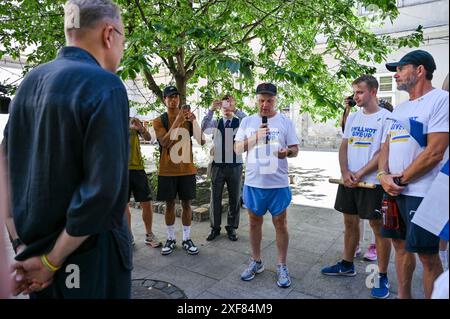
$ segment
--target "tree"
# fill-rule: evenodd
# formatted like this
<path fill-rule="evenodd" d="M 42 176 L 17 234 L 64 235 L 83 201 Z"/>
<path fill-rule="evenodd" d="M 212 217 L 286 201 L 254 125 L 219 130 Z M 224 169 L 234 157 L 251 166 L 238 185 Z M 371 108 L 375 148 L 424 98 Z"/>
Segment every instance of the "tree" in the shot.
<path fill-rule="evenodd" d="M 123 18 L 127 36 L 127 45 L 120 75 L 123 79 L 135 79 L 139 74 L 144 78 L 146 86 L 161 99 L 163 93 L 154 76 L 162 72 L 169 72 L 182 95 L 182 102 L 197 89 L 201 94 L 200 105 L 207 106 L 222 92 L 233 92 L 239 100 L 254 93 L 255 79 L 273 81 L 279 84 L 282 98 L 281 106 L 302 100 L 302 109 L 321 119 L 331 118 L 337 114 L 343 91 L 348 90 L 348 81 L 361 74 L 375 72 L 368 65 L 382 62 L 390 51 L 403 46 L 418 46 L 422 38 L 421 26 L 409 36 L 395 39 L 385 36 L 377 36 L 369 31 L 369 25 L 387 18 L 393 20 L 398 14 L 395 0 L 282 0 L 117 0 L 123 11 Z M 30 67 L 54 58 L 58 49 L 64 45 L 63 20 L 63 1 L 41 0 L 25 0 L 15 2 L 2 1 L 0 5 L 0 39 L 4 48 L 0 48 L 0 58 L 5 54 L 18 57 L 31 47 L 33 51 L 27 56 Z M 361 5 L 377 9 L 376 14 L 369 16 L 359 16 L 357 8 Z M 324 60 L 325 55 L 331 55 L 337 62 L 335 68 L 329 69 Z M 325 44 L 321 50 L 317 48 L 318 39 L 323 39 Z M 148 110 L 157 107 L 154 103 L 147 105 Z"/>

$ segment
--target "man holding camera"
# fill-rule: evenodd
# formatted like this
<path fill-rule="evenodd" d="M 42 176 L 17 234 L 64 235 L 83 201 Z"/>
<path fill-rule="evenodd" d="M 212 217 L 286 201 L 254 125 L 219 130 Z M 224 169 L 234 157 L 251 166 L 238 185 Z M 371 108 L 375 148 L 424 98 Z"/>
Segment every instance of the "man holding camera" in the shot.
<path fill-rule="evenodd" d="M 229 209 L 226 229 L 228 237 L 231 241 L 238 241 L 236 230 L 239 226 L 240 206 L 241 180 L 242 174 L 242 157 L 237 155 L 234 151 L 234 137 L 236 132 L 240 125 L 241 120 L 247 116 L 244 112 L 236 109 L 236 101 L 234 97 L 227 95 L 220 101 L 214 101 L 212 106 L 202 122 L 202 130 L 208 134 L 213 134 L 214 138 L 214 145 L 213 152 L 214 159 L 212 163 L 211 180 L 211 200 L 210 211 L 211 231 L 207 238 L 208 242 L 214 240 L 220 233 L 221 228 L 222 202 L 222 196 L 224 185 L 227 182 L 227 187 L 229 199 Z M 217 120 L 213 119 L 214 111 L 219 109 L 222 111 L 223 118 Z"/>
<path fill-rule="evenodd" d="M 180 109 L 180 94 L 178 90 L 175 86 L 167 86 L 163 92 L 163 99 L 168 111 L 163 114 L 154 120 L 153 125 L 160 147 L 160 156 L 158 176 L 158 182 L 157 201 L 166 201 L 166 208 L 165 219 L 167 227 L 168 238 L 161 251 L 161 255 L 168 255 L 172 253 L 176 243 L 175 236 L 175 198 L 181 199 L 182 211 L 183 237 L 182 246 L 188 254 L 193 255 L 198 254 L 199 250 L 190 238 L 190 234 L 192 217 L 191 200 L 195 199 L 196 195 L 196 176 L 197 170 L 193 163 L 193 157 L 191 136 L 193 136 L 200 145 L 205 145 L 205 140 L 195 116 L 190 110 L 190 106 L 185 106 Z"/>
<path fill-rule="evenodd" d="M 379 174 L 381 183 L 385 191 L 392 196 L 396 196 L 396 201 L 399 209 L 400 229 L 396 230 L 389 230 L 383 229 L 383 235 L 391 238 L 396 254 L 396 265 L 398 281 L 398 299 L 411 299 L 411 290 L 412 278 L 416 263 L 415 253 L 417 253 L 423 266 L 423 282 L 425 298 L 431 298 L 434 281 L 443 271 L 438 253 L 440 238 L 411 222 L 417 209 L 440 170 L 440 163 L 449 144 L 449 113 L 448 109 L 449 95 L 446 91 L 432 87 L 433 72 L 437 69 L 433 58 L 428 52 L 421 50 L 415 50 L 405 55 L 399 62 L 385 64 L 388 70 L 396 73 L 394 77 L 397 83 L 398 89 L 409 93 L 409 100 L 397 106 L 392 115 L 393 121 L 389 124 L 386 141 L 380 155 L 379 168 Z M 419 130 L 420 135 L 426 134 L 422 143 L 413 129 L 405 130 L 405 122 L 409 122 L 411 127 L 424 126 Z"/>
<path fill-rule="evenodd" d="M 380 211 L 383 191 L 376 177 L 376 172 L 383 133 L 385 129 L 386 119 L 390 113 L 386 110 L 379 107 L 377 98 L 378 82 L 373 76 L 365 75 L 360 77 L 353 82 L 354 100 L 361 109 L 357 112 L 350 115 L 345 126 L 345 130 L 339 153 L 339 159 L 344 185 L 339 186 L 336 198 L 335 209 L 344 214 L 344 223 L 345 227 L 343 259 L 335 265 L 326 267 L 321 270 L 322 274 L 332 276 L 356 276 L 353 260 L 358 243 L 360 230 L 359 225 L 360 219 L 368 219 L 374 232 L 378 249 L 379 282 L 372 290 L 371 297 L 383 299 L 389 297 L 389 285 L 387 273 L 390 251 L 390 241 L 382 238 L 381 233 L 382 224 Z M 358 182 L 378 184 L 375 189 L 358 188 Z"/>
<path fill-rule="evenodd" d="M 147 245 L 154 248 L 161 246 L 161 243 L 152 231 L 153 217 L 151 192 L 148 182 L 147 175 L 144 168 L 144 161 L 141 152 L 139 137 L 140 136 L 147 141 L 151 141 L 152 137 L 150 133 L 138 118 L 132 117 L 130 120 L 130 147 L 129 170 L 129 180 L 128 203 L 130 200 L 132 192 L 133 194 L 135 202 L 139 202 L 142 209 L 142 217 L 146 231 L 146 236 L 144 242 Z M 128 204 L 126 207 L 126 213 L 131 235 L 132 233 L 131 224 L 131 213 Z M 134 236 L 132 235 L 132 244 L 135 245 Z"/>

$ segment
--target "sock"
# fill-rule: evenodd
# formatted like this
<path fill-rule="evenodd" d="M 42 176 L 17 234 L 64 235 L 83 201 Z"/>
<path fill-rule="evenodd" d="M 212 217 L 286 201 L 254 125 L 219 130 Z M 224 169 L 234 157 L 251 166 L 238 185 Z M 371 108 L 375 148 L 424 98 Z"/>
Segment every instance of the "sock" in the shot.
<path fill-rule="evenodd" d="M 376 241 L 375 235 L 372 229 L 371 234 L 371 244 L 375 245 Z"/>
<path fill-rule="evenodd" d="M 444 269 L 445 272 L 448 266 L 448 261 L 447 250 L 439 250 L 439 255 L 442 265 Z"/>
<path fill-rule="evenodd" d="M 361 219 L 359 224 L 360 232 L 359 241 L 361 244 L 364 240 L 365 228 L 365 221 Z"/>
<path fill-rule="evenodd" d="M 183 241 L 185 241 L 189 239 L 190 239 L 190 232 L 191 226 L 183 226 Z"/>
<path fill-rule="evenodd" d="M 170 240 L 174 240 L 175 238 L 175 229 L 174 225 L 167 225 L 167 231 L 168 239 Z"/>
<path fill-rule="evenodd" d="M 346 268 L 348 268 L 352 266 L 353 266 L 353 262 L 350 262 L 343 259 L 342 261 L 342 265 Z"/>

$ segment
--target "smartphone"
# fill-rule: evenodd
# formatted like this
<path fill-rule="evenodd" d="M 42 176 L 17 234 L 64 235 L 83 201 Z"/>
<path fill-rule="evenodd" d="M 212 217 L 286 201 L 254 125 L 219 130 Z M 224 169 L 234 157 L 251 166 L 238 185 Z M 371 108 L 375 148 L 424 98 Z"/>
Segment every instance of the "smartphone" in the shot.
<path fill-rule="evenodd" d="M 230 102 L 226 100 L 223 100 L 222 103 L 222 108 L 229 108 L 230 106 Z"/>

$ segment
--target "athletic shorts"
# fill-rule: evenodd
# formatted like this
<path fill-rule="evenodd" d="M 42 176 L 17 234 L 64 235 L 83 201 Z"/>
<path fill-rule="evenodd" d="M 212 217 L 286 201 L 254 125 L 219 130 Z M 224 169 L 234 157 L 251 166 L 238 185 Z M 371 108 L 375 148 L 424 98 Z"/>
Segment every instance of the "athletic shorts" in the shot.
<path fill-rule="evenodd" d="M 422 197 L 417 197 L 401 195 L 396 198 L 397 205 L 399 210 L 399 229 L 394 230 L 382 228 L 382 237 L 406 240 L 406 250 L 414 253 L 433 254 L 437 254 L 439 250 L 439 246 L 440 238 L 419 226 L 411 222 L 416 211 L 423 199 Z"/>
<path fill-rule="evenodd" d="M 292 199 L 292 195 L 289 187 L 282 188 L 268 189 L 257 188 L 244 185 L 243 196 L 243 200 L 246 207 L 257 216 L 263 216 L 268 210 L 272 216 L 277 216 L 284 212 L 290 204 Z"/>
<path fill-rule="evenodd" d="M 382 218 L 381 211 L 381 205 L 384 192 L 381 186 L 379 184 L 375 189 L 359 188 L 348 188 L 342 185 L 339 185 L 334 208 L 338 211 L 346 214 L 357 215 L 362 219 L 366 219 L 373 220 Z"/>
<path fill-rule="evenodd" d="M 169 201 L 174 200 L 178 197 L 179 200 L 192 200 L 196 198 L 196 175 L 188 175 L 186 176 L 158 176 L 158 182 L 157 201 Z"/>
<path fill-rule="evenodd" d="M 148 182 L 147 176 L 144 170 L 129 170 L 129 182 L 128 201 L 130 201 L 131 195 L 132 193 L 136 202 L 147 202 L 152 200 L 150 188 Z"/>

